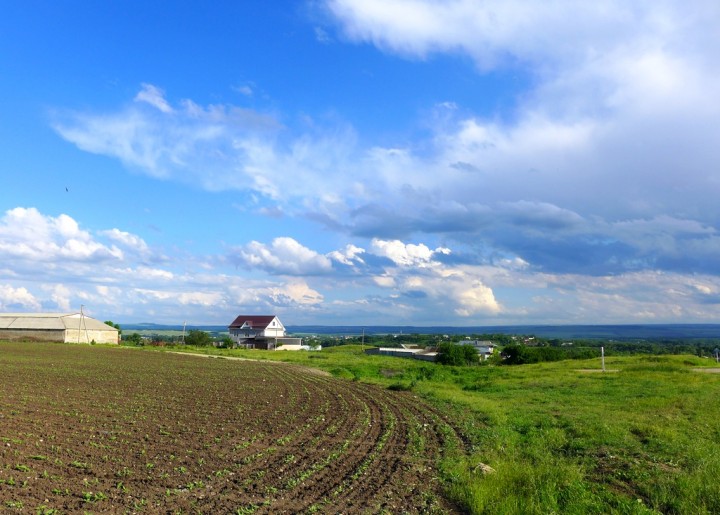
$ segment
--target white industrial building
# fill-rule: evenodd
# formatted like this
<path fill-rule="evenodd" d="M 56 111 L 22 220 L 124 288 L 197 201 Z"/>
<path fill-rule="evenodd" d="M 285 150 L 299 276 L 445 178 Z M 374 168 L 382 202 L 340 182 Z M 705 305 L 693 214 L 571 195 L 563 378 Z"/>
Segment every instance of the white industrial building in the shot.
<path fill-rule="evenodd" d="M 119 331 L 115 328 L 81 313 L 0 313 L 0 340 L 57 342 L 72 343 L 102 343 L 119 344 Z"/>

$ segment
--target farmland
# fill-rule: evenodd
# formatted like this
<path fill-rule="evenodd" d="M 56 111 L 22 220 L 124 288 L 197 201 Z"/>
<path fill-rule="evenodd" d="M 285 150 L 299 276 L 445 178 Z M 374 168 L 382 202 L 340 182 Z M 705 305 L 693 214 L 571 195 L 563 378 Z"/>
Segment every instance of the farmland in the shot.
<path fill-rule="evenodd" d="M 441 496 L 436 463 L 450 450 L 463 447 L 455 428 L 443 415 L 408 393 L 392 391 L 368 384 L 340 380 L 313 370 L 286 364 L 202 358 L 96 346 L 1 343 L 0 348 L 0 380 L 4 391 L 0 403 L 0 499 L 3 509 L 42 513 L 95 512 L 245 513 L 314 512 L 447 512 L 453 509 Z"/>
<path fill-rule="evenodd" d="M 364 354 L 359 346 L 342 346 L 311 353 L 169 348 L 151 350 L 89 346 L 0 343 L 0 449 L 0 502 L 4 509 L 39 513 L 92 512 L 218 512 L 222 513 L 319 512 L 462 512 L 496 514 L 593 513 L 720 513 L 720 425 L 720 374 L 715 361 L 687 355 L 611 356 L 607 360 L 608 373 L 600 373 L 600 360 L 577 360 L 516 366 L 450 367 L 410 360 Z M 178 355 L 180 349 L 214 356 L 208 358 Z"/>

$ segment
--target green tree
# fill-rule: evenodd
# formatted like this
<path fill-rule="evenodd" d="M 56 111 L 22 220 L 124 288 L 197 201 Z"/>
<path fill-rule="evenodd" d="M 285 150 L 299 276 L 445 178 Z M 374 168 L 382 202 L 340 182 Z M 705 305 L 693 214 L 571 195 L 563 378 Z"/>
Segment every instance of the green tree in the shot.
<path fill-rule="evenodd" d="M 138 333 L 133 333 L 123 338 L 123 341 L 137 346 L 141 346 L 143 343 L 141 335 Z"/>
<path fill-rule="evenodd" d="M 532 356 L 528 348 L 523 345 L 513 344 L 504 347 L 501 352 L 502 362 L 504 364 L 511 365 L 531 363 L 537 362 L 536 356 Z"/>
<path fill-rule="evenodd" d="M 442 364 L 459 366 L 476 364 L 478 361 L 478 354 L 474 347 L 470 345 L 460 345 L 449 342 L 444 342 L 439 345 L 438 348 L 439 353 L 437 361 Z"/>
<path fill-rule="evenodd" d="M 118 330 L 119 334 L 122 334 L 122 330 L 119 324 L 113 323 L 112 321 L 108 320 L 109 321 L 105 321 L 104 323 Z"/>
<path fill-rule="evenodd" d="M 228 335 L 224 336 L 218 340 L 218 347 L 223 348 L 232 348 L 234 344 L 234 342 Z"/>
<path fill-rule="evenodd" d="M 198 346 L 208 346 L 212 344 L 212 339 L 208 333 L 200 330 L 192 329 L 188 333 L 185 337 L 185 342 L 187 345 Z"/>

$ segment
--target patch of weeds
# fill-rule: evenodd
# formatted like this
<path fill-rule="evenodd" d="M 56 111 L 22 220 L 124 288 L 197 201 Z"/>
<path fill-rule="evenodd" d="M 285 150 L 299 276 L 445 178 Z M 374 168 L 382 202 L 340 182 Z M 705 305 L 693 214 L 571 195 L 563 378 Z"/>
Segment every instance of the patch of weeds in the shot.
<path fill-rule="evenodd" d="M 115 474 L 116 477 L 128 477 L 132 475 L 132 471 L 126 467 L 121 468 L 123 469 L 118 470 Z"/>
<path fill-rule="evenodd" d="M 387 388 L 393 391 L 411 391 L 415 386 L 415 381 L 408 383 L 399 381 L 390 384 Z"/>
<path fill-rule="evenodd" d="M 106 500 L 107 496 L 102 492 L 93 492 L 89 491 L 87 492 L 83 492 L 83 497 L 84 501 L 93 503 L 96 502 Z"/>
<path fill-rule="evenodd" d="M 286 435 L 276 440 L 276 443 L 279 445 L 284 445 L 288 443 L 288 442 L 292 440 L 292 435 Z"/>
<path fill-rule="evenodd" d="M 219 470 L 214 473 L 215 477 L 225 477 L 223 476 L 233 473 L 228 469 L 223 469 Z"/>
<path fill-rule="evenodd" d="M 202 488 L 205 486 L 203 481 L 199 480 L 197 481 L 191 482 L 189 483 L 184 487 L 188 489 L 188 490 L 192 490 L 198 488 Z"/>

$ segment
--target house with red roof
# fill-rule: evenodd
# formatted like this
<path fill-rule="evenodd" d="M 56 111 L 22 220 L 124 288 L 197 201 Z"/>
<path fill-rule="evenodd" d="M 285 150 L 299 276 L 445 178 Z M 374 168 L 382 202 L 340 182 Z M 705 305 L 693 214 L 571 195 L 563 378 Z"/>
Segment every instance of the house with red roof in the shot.
<path fill-rule="evenodd" d="M 300 350 L 302 345 L 302 339 L 287 337 L 285 327 L 276 315 L 239 315 L 228 327 L 230 336 L 236 347 L 251 349 L 280 350 Z"/>

